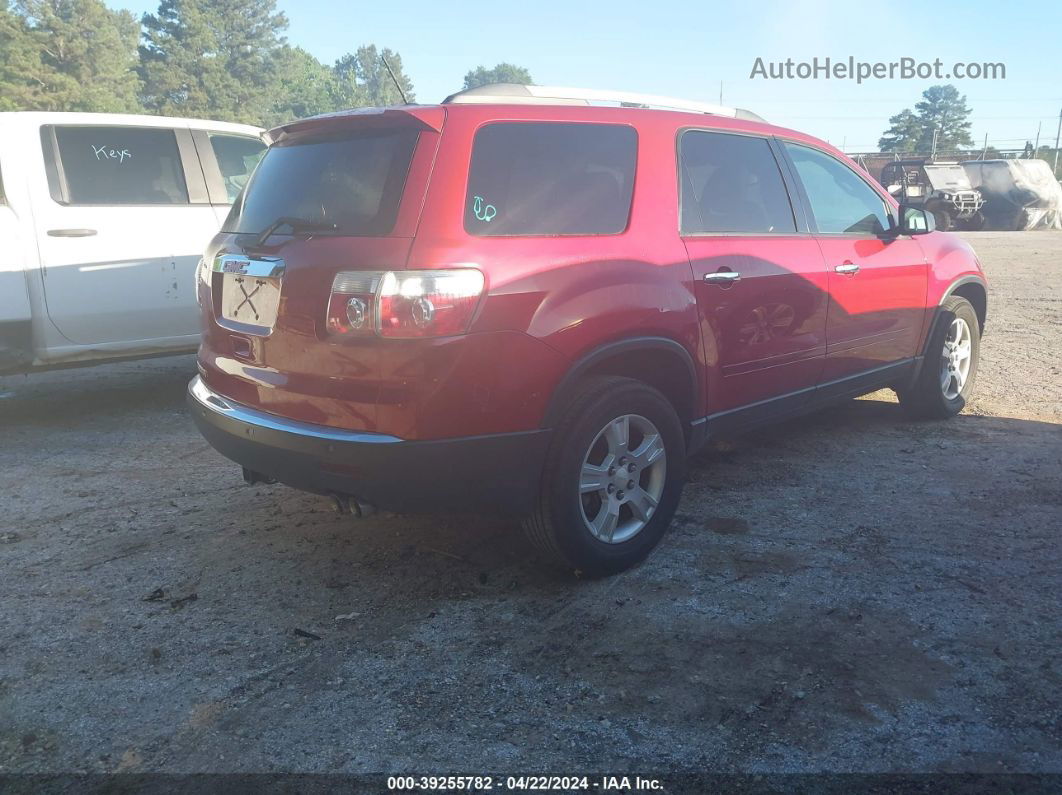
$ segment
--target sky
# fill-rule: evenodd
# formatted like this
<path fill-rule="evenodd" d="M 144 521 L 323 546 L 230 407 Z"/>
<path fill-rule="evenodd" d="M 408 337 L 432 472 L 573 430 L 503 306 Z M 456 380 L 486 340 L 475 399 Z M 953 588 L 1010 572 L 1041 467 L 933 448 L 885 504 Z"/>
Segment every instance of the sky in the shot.
<path fill-rule="evenodd" d="M 469 2 L 407 0 L 338 3 L 329 0 L 279 0 L 278 6 L 290 20 L 286 38 L 328 64 L 365 43 L 397 50 L 413 83 L 417 102 L 432 103 L 461 88 L 464 74 L 476 66 L 507 61 L 528 68 L 537 84 L 635 91 L 718 103 L 721 84 L 723 104 L 750 109 L 773 123 L 811 133 L 851 152 L 875 151 L 888 117 L 917 102 L 924 88 L 939 82 L 955 83 L 972 109 L 973 140 L 1003 149 L 1020 148 L 1040 130 L 1040 144 L 1054 143 L 1062 102 L 1062 2 L 1005 3 L 970 0 L 962 3 L 889 1 L 868 3 L 804 0 L 713 3 L 709 0 L 540 0 L 520 3 L 473 0 Z M 758 56 L 765 62 L 849 59 L 888 63 L 904 57 L 930 62 L 939 57 L 946 73 L 954 63 L 1005 63 L 1007 78 L 994 80 L 883 79 L 879 80 L 795 79 L 771 80 L 750 77 Z M 108 0 L 111 6 L 141 13 L 157 9 L 157 0 Z"/>

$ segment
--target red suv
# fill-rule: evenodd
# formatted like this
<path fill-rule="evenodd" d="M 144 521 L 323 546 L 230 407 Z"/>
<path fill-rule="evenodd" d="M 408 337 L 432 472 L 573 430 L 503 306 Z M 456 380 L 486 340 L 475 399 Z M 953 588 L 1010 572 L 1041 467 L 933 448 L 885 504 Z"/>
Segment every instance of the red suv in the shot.
<path fill-rule="evenodd" d="M 198 281 L 204 334 L 189 398 L 196 422 L 214 448 L 241 465 L 248 481 L 274 481 L 332 496 L 354 508 L 495 510 L 523 518 L 532 541 L 559 560 L 591 575 L 630 567 L 655 547 L 671 520 L 683 487 L 685 458 L 710 439 L 889 386 L 916 416 L 946 417 L 961 411 L 973 385 L 986 310 L 986 284 L 978 260 L 966 242 L 935 229 L 924 210 L 901 207 L 864 172 L 826 142 L 765 123 L 750 112 L 666 100 L 534 87 L 490 86 L 457 94 L 440 105 L 351 111 L 294 122 L 272 131 L 270 147 L 199 267 Z"/>

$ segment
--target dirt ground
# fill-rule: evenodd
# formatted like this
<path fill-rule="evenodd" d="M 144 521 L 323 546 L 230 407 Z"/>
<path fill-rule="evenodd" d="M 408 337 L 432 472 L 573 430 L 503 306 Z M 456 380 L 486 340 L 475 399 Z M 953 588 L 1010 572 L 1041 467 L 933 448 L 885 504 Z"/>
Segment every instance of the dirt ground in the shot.
<path fill-rule="evenodd" d="M 245 486 L 238 468 L 212 451 L 196 432 L 184 407 L 184 387 L 195 371 L 191 356 L 0 380 L 0 772 L 227 771 L 514 773 L 714 771 L 1062 771 L 1062 233 L 968 233 L 991 279 L 990 309 L 976 398 L 963 416 L 947 422 L 910 423 L 887 392 L 715 447 L 697 458 L 672 531 L 646 564 L 608 581 L 580 582 L 540 565 L 513 523 L 474 517 L 339 517 L 326 500 L 278 486 Z"/>

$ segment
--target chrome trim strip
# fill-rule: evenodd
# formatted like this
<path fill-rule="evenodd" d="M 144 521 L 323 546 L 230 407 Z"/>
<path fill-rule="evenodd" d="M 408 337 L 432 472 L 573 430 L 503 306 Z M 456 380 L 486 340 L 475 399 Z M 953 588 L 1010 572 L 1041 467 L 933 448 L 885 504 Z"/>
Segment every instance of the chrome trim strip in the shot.
<path fill-rule="evenodd" d="M 231 273 L 259 278 L 279 278 L 283 275 L 286 266 L 283 259 L 273 257 L 251 258 L 244 255 L 224 254 L 219 254 L 214 258 L 211 268 L 213 272 Z"/>
<path fill-rule="evenodd" d="M 261 428 L 341 443 L 386 444 L 402 442 L 400 438 L 384 434 L 356 431 L 347 431 L 319 425 L 289 420 L 244 406 L 221 396 L 209 389 L 198 375 L 189 384 L 189 392 L 201 406 L 217 414 Z"/>

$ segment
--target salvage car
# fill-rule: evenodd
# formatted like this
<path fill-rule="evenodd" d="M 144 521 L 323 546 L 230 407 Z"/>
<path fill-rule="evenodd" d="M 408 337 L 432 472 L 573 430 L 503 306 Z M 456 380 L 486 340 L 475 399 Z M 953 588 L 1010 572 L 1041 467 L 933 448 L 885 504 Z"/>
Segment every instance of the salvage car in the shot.
<path fill-rule="evenodd" d="M 292 122 L 270 132 L 271 146 L 206 253 L 198 274 L 204 336 L 188 398 L 194 419 L 211 445 L 241 466 L 248 482 L 275 481 L 332 497 L 355 510 L 493 510 L 520 517 L 533 543 L 562 564 L 593 576 L 617 572 L 643 559 L 660 540 L 673 517 L 683 486 L 686 458 L 707 441 L 887 387 L 914 416 L 944 418 L 960 412 L 973 389 L 987 304 L 986 281 L 973 250 L 959 238 L 936 230 L 926 209 L 903 207 L 838 150 L 811 136 L 768 124 L 751 112 L 660 97 L 535 86 L 495 85 L 460 92 L 439 105 L 358 110 Z"/>
<path fill-rule="evenodd" d="M 5 244 L 0 252 L 0 372 L 23 372 L 43 368 L 194 351 L 200 339 L 194 273 L 203 248 L 219 228 L 265 147 L 259 128 L 221 122 L 114 114 L 13 112 L 0 114 L 0 237 Z"/>

